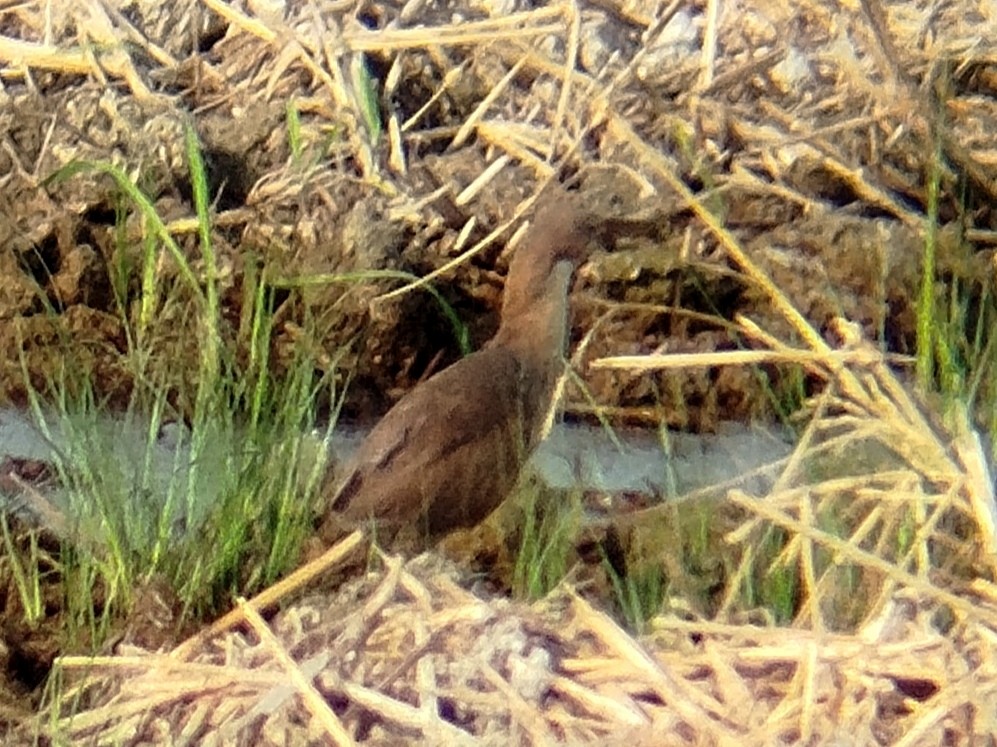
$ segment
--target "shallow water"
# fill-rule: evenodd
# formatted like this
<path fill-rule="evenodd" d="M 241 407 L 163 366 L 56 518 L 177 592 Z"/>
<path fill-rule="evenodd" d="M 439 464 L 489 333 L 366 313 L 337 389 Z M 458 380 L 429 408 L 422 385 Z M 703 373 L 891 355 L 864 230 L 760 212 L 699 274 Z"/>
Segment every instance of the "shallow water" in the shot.
<path fill-rule="evenodd" d="M 617 430 L 615 443 L 608 430 L 582 425 L 558 424 L 533 456 L 531 467 L 551 487 L 672 497 L 729 481 L 786 456 L 792 447 L 788 435 L 771 429 L 729 423 L 716 434 L 698 435 L 630 429 Z M 147 423 L 118 416 L 101 416 L 67 420 L 48 414 L 42 426 L 27 412 L 5 408 L 0 411 L 0 459 L 11 457 L 51 461 L 56 452 L 71 460 L 72 449 L 105 450 L 111 463 L 106 466 L 122 484 L 133 486 L 143 501 L 165 502 L 168 491 L 180 489 L 189 472 L 189 434 L 174 424 L 152 435 Z M 227 460 L 234 434 L 220 433 L 209 441 L 220 444 L 215 454 L 209 448 L 202 456 L 197 494 L 207 508 L 223 483 L 222 472 L 229 466 Z M 336 459 L 346 458 L 357 446 L 367 430 L 342 426 L 333 433 L 329 449 Z M 772 481 L 766 477 L 750 477 L 741 486 L 750 492 L 763 493 Z M 57 489 L 45 495 L 60 509 L 67 510 L 67 503 Z M 196 523 L 196 516 L 187 516 L 187 523 Z M 146 462 L 152 467 L 144 472 Z"/>

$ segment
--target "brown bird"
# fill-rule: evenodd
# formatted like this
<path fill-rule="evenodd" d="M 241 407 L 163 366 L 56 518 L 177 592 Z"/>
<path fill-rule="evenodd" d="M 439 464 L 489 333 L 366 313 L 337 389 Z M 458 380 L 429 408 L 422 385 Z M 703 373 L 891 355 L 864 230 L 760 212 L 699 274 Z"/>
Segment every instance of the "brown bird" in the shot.
<path fill-rule="evenodd" d="M 482 348 L 416 386 L 384 416 L 345 465 L 319 527 L 320 537 L 330 541 L 350 526 L 373 518 L 379 527 L 379 539 L 390 538 L 401 530 L 415 530 L 423 540 L 434 540 L 458 528 L 475 526 L 488 516 L 514 489 L 523 465 L 543 436 L 557 383 L 562 372 L 567 332 L 568 293 L 574 272 L 589 255 L 594 245 L 593 221 L 581 212 L 569 195 L 561 191 L 548 193 L 514 256 L 506 281 L 499 328 L 495 336 Z M 329 473 L 325 490 L 333 482 Z"/>

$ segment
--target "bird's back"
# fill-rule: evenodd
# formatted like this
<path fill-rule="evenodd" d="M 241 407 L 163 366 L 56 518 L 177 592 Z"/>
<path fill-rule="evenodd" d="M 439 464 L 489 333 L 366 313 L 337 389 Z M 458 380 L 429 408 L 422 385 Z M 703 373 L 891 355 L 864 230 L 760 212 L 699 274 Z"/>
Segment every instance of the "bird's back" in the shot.
<path fill-rule="evenodd" d="M 338 523 L 355 524 L 372 518 L 384 527 L 412 525 L 426 537 L 434 537 L 456 528 L 473 526 L 485 518 L 511 491 L 539 433 L 538 415 L 526 405 L 531 375 L 517 358 L 505 348 L 493 347 L 472 354 L 413 389 L 384 416 L 341 470 L 336 492 L 328 507 Z"/>
<path fill-rule="evenodd" d="M 340 473 L 326 512 L 322 534 L 329 538 L 329 526 L 337 529 L 371 519 L 386 527 L 414 526 L 424 537 L 434 538 L 456 528 L 473 526 L 485 518 L 514 489 L 522 467 L 542 435 L 561 368 L 567 328 L 567 297 L 573 273 L 592 248 L 590 220 L 575 200 L 557 190 L 546 195 L 511 264 L 505 287 L 500 328 L 487 346 L 427 380 L 403 397 L 375 427 Z"/>

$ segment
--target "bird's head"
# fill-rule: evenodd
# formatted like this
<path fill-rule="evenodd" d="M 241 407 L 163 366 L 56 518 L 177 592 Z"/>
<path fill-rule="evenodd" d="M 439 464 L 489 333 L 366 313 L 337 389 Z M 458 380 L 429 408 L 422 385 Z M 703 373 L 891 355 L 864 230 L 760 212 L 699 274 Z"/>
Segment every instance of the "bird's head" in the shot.
<path fill-rule="evenodd" d="M 558 191 L 541 195 L 540 202 L 529 225 L 515 249 L 506 282 L 503 305 L 503 319 L 514 315 L 555 294 L 562 298 L 567 290 L 566 285 L 572 275 L 601 244 L 594 220 L 584 211 L 577 194 Z"/>

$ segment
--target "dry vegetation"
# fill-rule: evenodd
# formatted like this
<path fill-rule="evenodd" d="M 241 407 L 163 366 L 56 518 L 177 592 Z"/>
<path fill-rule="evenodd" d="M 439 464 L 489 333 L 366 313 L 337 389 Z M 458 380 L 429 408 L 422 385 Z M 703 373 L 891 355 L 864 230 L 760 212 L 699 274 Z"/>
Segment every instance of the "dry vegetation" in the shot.
<path fill-rule="evenodd" d="M 504 246 L 526 200 L 550 179 L 577 176 L 596 210 L 653 226 L 650 235 L 625 235 L 588 271 L 575 329 L 591 331 L 579 362 L 593 399 L 573 394 L 570 410 L 624 418 L 708 429 L 719 420 L 769 414 L 772 393 L 736 355 L 719 367 L 694 357 L 666 370 L 662 360 L 589 363 L 599 356 L 755 349 L 776 393 L 793 367 L 806 372 L 806 424 L 795 455 L 772 468 L 778 484 L 768 497 L 728 494 L 742 520 L 724 539 L 739 559 L 709 619 L 674 599 L 639 640 L 567 589 L 531 606 L 469 593 L 451 569 L 426 556 L 403 564 L 393 559 L 335 594 L 302 594 L 301 586 L 345 550 L 340 547 L 229 618 L 166 653 L 131 652 L 57 665 L 62 704 L 40 728 L 76 744 L 549 743 L 712 744 L 955 744 L 993 741 L 997 682 L 994 495 L 982 448 L 964 416 L 937 423 L 904 389 L 895 364 L 916 348 L 915 305 L 926 243 L 934 239 L 936 276 L 987 299 L 991 281 L 997 195 L 992 134 L 997 126 L 997 12 L 988 0 L 820 2 L 581 2 L 530 8 L 518 3 L 138 2 L 0 2 L 0 382 L 7 400 L 24 397 L 23 360 L 36 387 L 67 358 L 89 369 L 106 394 L 123 396 L 135 385 L 121 355 L 125 337 L 112 286 L 121 271 L 131 299 L 143 222 L 117 216 L 123 207 L 111 182 L 95 175 L 46 184 L 42 180 L 75 158 L 114 162 L 136 179 L 192 260 L 198 247 L 183 146 L 183 123 L 192 120 L 212 170 L 215 245 L 221 257 L 226 344 L 245 347 L 241 288 L 252 271 L 287 289 L 276 313 L 276 360 L 306 333 L 321 362 L 359 337 L 343 367 L 354 372 L 352 409 L 375 410 L 457 349 L 435 303 L 422 293 L 383 294 L 388 282 L 302 284 L 302 280 L 375 268 L 432 276 L 480 341 L 493 324 Z M 786 540 L 775 564 L 800 578 L 790 625 L 761 625 L 735 603 L 752 579 L 759 537 L 777 527 Z M 181 410 L 199 341 L 181 305 L 164 307 L 150 328 Z M 651 508 L 633 524 L 647 528 L 663 510 Z M 10 737 L 26 740 L 35 726 L 21 724 Z M 157 271 L 170 278 L 178 269 L 165 257 Z"/>

